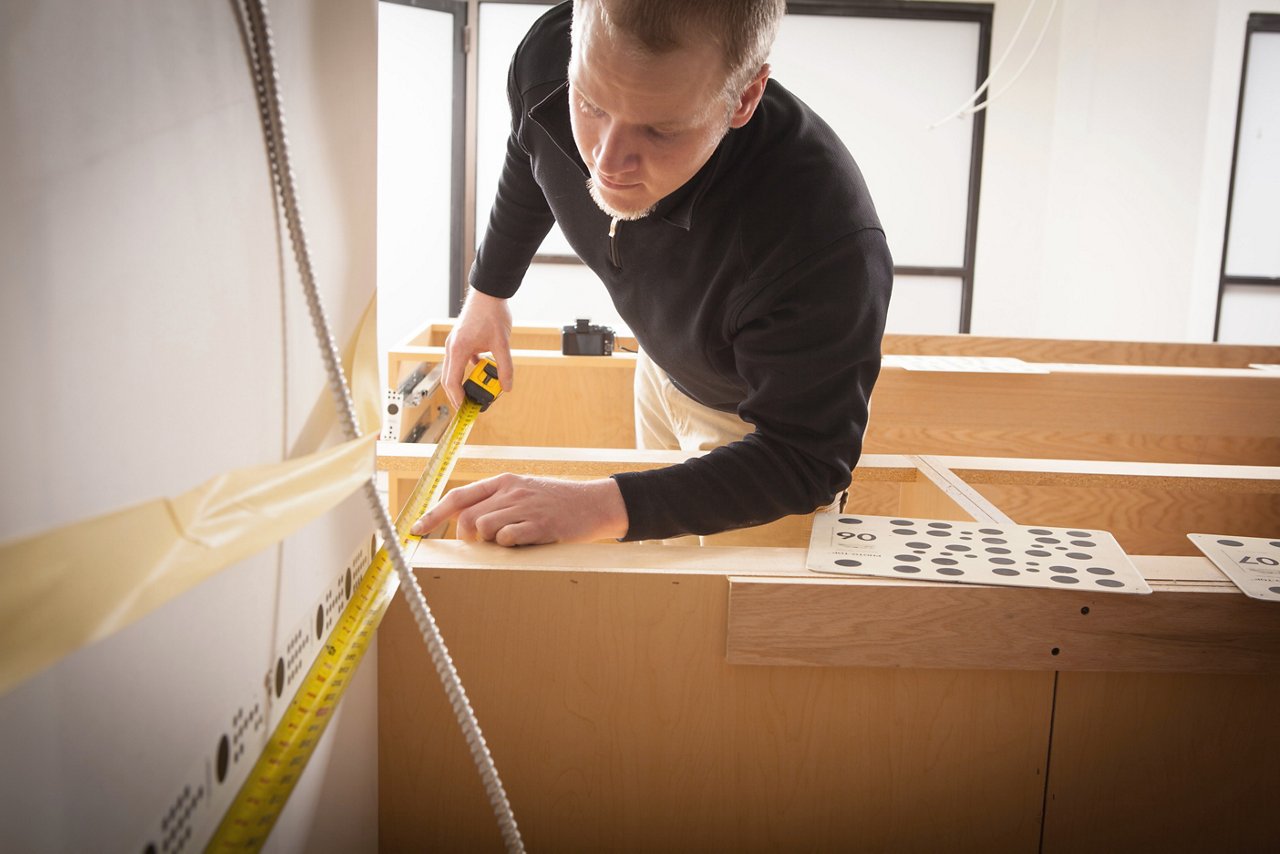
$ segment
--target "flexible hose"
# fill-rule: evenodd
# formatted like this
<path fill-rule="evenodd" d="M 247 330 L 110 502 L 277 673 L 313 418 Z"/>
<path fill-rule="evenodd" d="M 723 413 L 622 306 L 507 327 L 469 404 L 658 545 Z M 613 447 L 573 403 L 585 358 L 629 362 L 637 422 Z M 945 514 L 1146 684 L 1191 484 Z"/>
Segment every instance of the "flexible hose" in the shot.
<path fill-rule="evenodd" d="M 284 113 L 274 58 L 274 46 L 265 0 L 245 0 L 251 40 L 250 55 L 273 182 L 285 215 L 290 238 L 331 391 L 337 407 L 344 435 L 350 440 L 359 437 L 359 430 L 354 405 L 316 284 L 299 207 L 289 153 Z M 379 496 L 372 475 L 363 488 L 400 581 L 409 607 L 425 643 L 479 773 L 508 851 L 524 852 L 523 843 L 507 796 L 467 695 L 415 575 L 408 568 L 391 515 Z"/>

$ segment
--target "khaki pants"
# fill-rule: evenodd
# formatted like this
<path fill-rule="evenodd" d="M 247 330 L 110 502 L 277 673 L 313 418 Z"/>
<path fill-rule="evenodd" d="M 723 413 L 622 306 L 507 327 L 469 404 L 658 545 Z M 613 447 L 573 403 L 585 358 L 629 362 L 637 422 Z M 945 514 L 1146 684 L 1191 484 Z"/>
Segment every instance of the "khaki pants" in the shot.
<path fill-rule="evenodd" d="M 665 371 L 650 360 L 641 349 L 637 356 L 634 389 L 635 406 L 634 411 L 637 447 L 642 450 L 659 450 L 708 451 L 741 439 L 755 430 L 754 426 L 732 414 L 713 409 L 695 401 L 676 388 Z M 708 538 L 691 536 L 661 540 L 666 544 L 680 545 L 708 544 Z M 840 509 L 842 496 L 837 496 L 830 504 L 817 508 L 816 512 L 832 511 Z"/>
<path fill-rule="evenodd" d="M 741 439 L 754 431 L 754 427 L 731 413 L 721 412 L 696 402 L 674 386 L 668 375 L 642 352 L 638 353 L 634 385 L 635 407 L 635 424 L 638 448 L 644 450 L 661 450 L 708 451 Z"/>

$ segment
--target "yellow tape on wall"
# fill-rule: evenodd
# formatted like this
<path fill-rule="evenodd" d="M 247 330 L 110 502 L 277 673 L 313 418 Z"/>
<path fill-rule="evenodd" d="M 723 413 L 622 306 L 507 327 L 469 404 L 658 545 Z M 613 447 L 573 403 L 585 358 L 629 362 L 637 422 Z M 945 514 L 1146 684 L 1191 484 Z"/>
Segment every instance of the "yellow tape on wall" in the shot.
<path fill-rule="evenodd" d="M 222 474 L 178 497 L 157 500 L 59 528 L 0 547 L 0 694 L 78 649 L 112 634 L 230 565 L 282 539 L 336 506 L 372 476 L 378 417 L 375 314 L 372 300 L 344 354 L 344 367 L 352 380 L 362 438 L 280 463 L 245 468 Z M 317 406 L 330 415 L 309 419 L 327 427 L 335 421 L 327 388 Z"/>

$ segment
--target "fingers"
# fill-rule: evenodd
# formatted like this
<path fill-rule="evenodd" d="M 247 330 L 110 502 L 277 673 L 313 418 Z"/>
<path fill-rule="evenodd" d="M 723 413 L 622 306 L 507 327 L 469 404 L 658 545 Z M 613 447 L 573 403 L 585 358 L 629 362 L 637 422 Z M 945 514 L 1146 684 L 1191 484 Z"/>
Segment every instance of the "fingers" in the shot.
<path fill-rule="evenodd" d="M 463 399 L 462 382 L 474 354 L 464 353 L 452 333 L 446 341 L 445 352 L 442 367 L 441 381 L 447 398 L 451 406 L 455 411 L 461 404 Z"/>
<path fill-rule="evenodd" d="M 455 488 L 446 494 L 443 499 L 416 521 L 410 529 L 411 534 L 420 536 L 433 530 L 448 521 L 454 518 L 467 509 L 489 498 L 499 487 L 498 478 L 490 478 L 471 484 Z"/>

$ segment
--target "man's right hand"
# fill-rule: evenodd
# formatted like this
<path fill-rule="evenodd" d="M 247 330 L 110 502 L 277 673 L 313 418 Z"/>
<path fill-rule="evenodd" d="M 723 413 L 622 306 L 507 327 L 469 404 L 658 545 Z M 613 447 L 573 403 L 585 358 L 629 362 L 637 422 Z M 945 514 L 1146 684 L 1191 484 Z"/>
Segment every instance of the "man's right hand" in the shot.
<path fill-rule="evenodd" d="M 511 391 L 513 386 L 513 368 L 510 351 L 511 317 L 507 299 L 489 296 L 471 288 L 463 309 L 446 341 L 442 375 L 445 393 L 455 410 L 461 405 L 464 399 L 462 384 L 469 368 L 482 354 L 491 353 L 498 367 L 499 381 L 504 393 Z"/>

